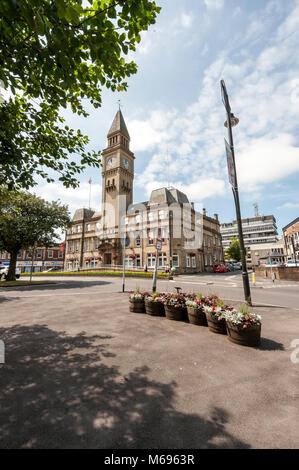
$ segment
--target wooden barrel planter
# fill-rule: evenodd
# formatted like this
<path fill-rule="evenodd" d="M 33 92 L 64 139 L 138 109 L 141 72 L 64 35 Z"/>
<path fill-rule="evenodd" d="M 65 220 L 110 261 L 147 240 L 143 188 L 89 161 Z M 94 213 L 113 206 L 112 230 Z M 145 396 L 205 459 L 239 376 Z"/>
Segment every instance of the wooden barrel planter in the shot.
<path fill-rule="evenodd" d="M 149 300 L 145 300 L 145 310 L 148 315 L 155 316 L 163 316 L 165 315 L 164 306 L 161 302 L 154 302 Z"/>
<path fill-rule="evenodd" d="M 131 300 L 130 298 L 129 303 L 130 303 L 129 308 L 130 312 L 139 313 L 145 313 L 145 305 L 144 300 Z"/>
<path fill-rule="evenodd" d="M 252 347 L 260 345 L 261 335 L 261 325 L 253 325 L 247 328 L 243 328 L 238 325 L 235 325 L 227 321 L 227 331 L 228 339 L 232 342 L 243 346 L 247 346 Z"/>
<path fill-rule="evenodd" d="M 202 326 L 208 326 L 206 315 L 204 311 L 201 308 L 187 307 L 188 318 L 190 323 L 195 325 Z"/>
<path fill-rule="evenodd" d="M 169 305 L 165 305 L 165 314 L 167 319 L 177 321 L 183 321 L 187 320 L 187 309 L 183 307 L 177 307 Z"/>
<path fill-rule="evenodd" d="M 206 316 L 209 329 L 211 331 L 215 333 L 220 334 L 226 335 L 227 334 L 226 327 L 226 323 L 225 319 L 218 320 L 217 316 L 215 315 L 209 314 L 211 313 L 206 312 Z"/>

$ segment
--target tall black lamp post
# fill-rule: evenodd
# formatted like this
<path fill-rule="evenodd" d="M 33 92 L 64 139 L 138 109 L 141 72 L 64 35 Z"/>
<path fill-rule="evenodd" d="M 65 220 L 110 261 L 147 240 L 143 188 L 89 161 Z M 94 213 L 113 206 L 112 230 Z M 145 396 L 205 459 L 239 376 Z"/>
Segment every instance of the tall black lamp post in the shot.
<path fill-rule="evenodd" d="M 245 299 L 248 305 L 252 305 L 250 288 L 247 267 L 243 235 L 241 214 L 239 198 L 235 159 L 232 129 L 235 126 L 239 123 L 239 119 L 235 117 L 231 110 L 229 99 L 224 80 L 220 81 L 221 86 L 222 100 L 226 110 L 227 119 L 224 125 L 228 130 L 229 145 L 226 141 L 226 147 L 228 166 L 230 183 L 231 183 L 235 202 L 239 239 L 241 256 L 242 266 L 242 275 Z"/>

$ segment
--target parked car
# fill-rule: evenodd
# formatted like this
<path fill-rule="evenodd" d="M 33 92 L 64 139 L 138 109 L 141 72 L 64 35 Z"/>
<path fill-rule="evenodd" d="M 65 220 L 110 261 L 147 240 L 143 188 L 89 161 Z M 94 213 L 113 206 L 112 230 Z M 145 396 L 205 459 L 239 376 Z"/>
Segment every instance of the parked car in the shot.
<path fill-rule="evenodd" d="M 233 265 L 235 270 L 241 270 L 242 268 L 241 264 L 239 263 L 234 263 Z"/>
<path fill-rule="evenodd" d="M 268 267 L 275 267 L 279 266 L 279 263 L 277 262 L 272 261 L 274 262 L 270 263 L 267 263 L 263 266 Z"/>
<path fill-rule="evenodd" d="M 213 267 L 213 272 L 227 272 L 230 270 L 224 265 L 217 265 Z"/>
<path fill-rule="evenodd" d="M 288 260 L 285 264 L 286 267 L 294 267 L 298 266 L 299 268 L 299 263 L 298 259 L 296 263 L 295 260 Z"/>
<path fill-rule="evenodd" d="M 225 265 L 228 269 L 230 271 L 234 271 L 235 269 L 233 264 L 228 262 L 229 263 L 225 263 Z"/>
<path fill-rule="evenodd" d="M 9 266 L 0 266 L 0 280 L 6 279 L 7 274 L 8 272 Z M 21 272 L 19 268 L 16 268 L 16 278 L 18 279 L 20 278 L 20 274 Z"/>

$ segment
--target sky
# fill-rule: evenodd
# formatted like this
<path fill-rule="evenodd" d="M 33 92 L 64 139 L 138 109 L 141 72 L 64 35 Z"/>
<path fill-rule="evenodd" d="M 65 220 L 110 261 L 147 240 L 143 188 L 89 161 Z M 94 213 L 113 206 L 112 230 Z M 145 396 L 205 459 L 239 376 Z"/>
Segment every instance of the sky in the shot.
<path fill-rule="evenodd" d="M 258 203 L 260 215 L 274 214 L 279 230 L 299 215 L 299 53 L 299 0 L 156 0 L 162 9 L 155 25 L 142 34 L 142 40 L 135 53 L 129 56 L 138 64 L 138 74 L 128 79 L 128 91 L 124 93 L 113 93 L 107 90 L 103 91 L 101 108 L 95 109 L 86 101 L 86 108 L 90 114 L 88 118 L 75 116 L 69 111 L 64 113 L 68 125 L 82 130 L 90 139 L 89 149 L 104 149 L 107 144 L 107 133 L 117 111 L 119 98 L 131 140 L 130 148 L 135 154 L 134 203 L 148 200 L 152 189 L 170 185 L 183 191 L 199 210 L 205 206 L 208 215 L 219 214 L 220 223 L 235 220 L 235 207 L 227 172 L 224 138 L 228 134 L 223 125 L 226 117 L 221 98 L 220 80 L 224 78 L 229 95 L 232 111 L 241 120 L 234 130 L 234 139 L 242 218 L 254 216 L 254 203 Z M 92 207 L 99 211 L 101 204 L 101 169 L 90 168 L 80 175 L 80 188 L 67 190 L 59 183 L 47 184 L 41 180 L 34 192 L 49 200 L 59 199 L 68 204 L 72 214 L 77 207 L 88 207 L 89 191 L 88 179 L 92 178 Z"/>

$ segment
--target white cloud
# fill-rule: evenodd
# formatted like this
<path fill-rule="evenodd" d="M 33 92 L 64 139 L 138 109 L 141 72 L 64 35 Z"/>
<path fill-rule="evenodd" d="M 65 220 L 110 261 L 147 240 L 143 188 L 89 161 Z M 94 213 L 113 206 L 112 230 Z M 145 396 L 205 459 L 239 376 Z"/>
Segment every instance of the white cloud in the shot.
<path fill-rule="evenodd" d="M 277 208 L 279 209 L 288 209 L 299 208 L 299 203 L 287 202 Z"/>
<path fill-rule="evenodd" d="M 76 209 L 89 206 L 89 194 L 90 186 L 88 182 L 82 182 L 79 187 L 74 189 L 65 187 L 60 183 L 42 184 L 32 191 L 37 195 L 49 201 L 57 200 L 60 199 L 63 204 L 67 204 L 72 215 Z M 91 208 L 98 210 L 100 210 L 99 203 L 101 200 L 101 185 L 92 183 L 91 188 Z"/>
<path fill-rule="evenodd" d="M 182 13 L 181 18 L 181 23 L 184 28 L 190 28 L 192 25 L 193 19 L 191 15 L 186 13 Z"/>
<path fill-rule="evenodd" d="M 159 108 L 141 121 L 135 120 L 134 124 L 137 146 L 141 149 L 155 151 L 153 156 L 142 174 L 138 175 L 137 184 L 149 190 L 164 185 L 167 180 L 167 172 L 173 185 L 184 190 L 194 201 L 219 194 L 225 194 L 227 185 L 227 174 L 223 139 L 225 132 L 223 125 L 225 114 L 221 100 L 219 82 L 221 78 L 225 78 L 231 100 L 233 110 L 240 119 L 240 124 L 234 131 L 239 181 L 244 191 L 257 193 L 263 189 L 299 170 L 299 142 L 295 137 L 299 120 L 298 89 L 299 57 L 297 53 L 297 45 L 299 41 L 299 6 L 295 8 L 270 37 L 258 54 L 254 53 L 239 54 L 236 63 L 229 49 L 224 49 L 205 71 L 198 100 L 181 112 L 164 113 Z M 254 17 L 248 28 L 247 34 L 260 29 L 260 25 L 269 14 L 266 9 L 260 16 L 258 26 Z M 169 151 L 169 163 L 166 162 L 166 147 Z M 147 183 L 150 175 L 151 183 Z M 160 118 L 155 120 L 154 115 Z"/>
<path fill-rule="evenodd" d="M 222 8 L 224 4 L 224 0 L 204 0 L 204 2 L 207 8 L 210 9 L 220 9 Z"/>

